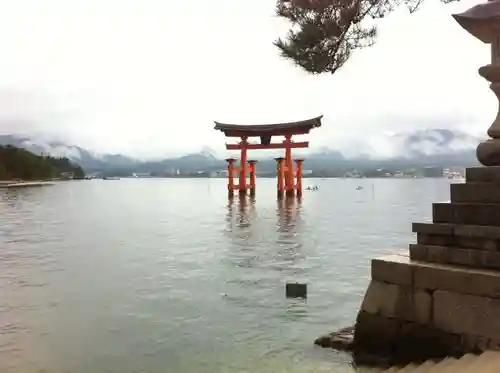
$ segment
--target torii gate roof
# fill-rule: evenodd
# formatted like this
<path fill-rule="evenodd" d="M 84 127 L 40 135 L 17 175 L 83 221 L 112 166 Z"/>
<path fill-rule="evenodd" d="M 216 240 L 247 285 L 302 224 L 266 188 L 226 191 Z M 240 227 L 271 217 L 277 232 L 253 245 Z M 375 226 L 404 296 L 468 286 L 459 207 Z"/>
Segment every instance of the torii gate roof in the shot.
<path fill-rule="evenodd" d="M 240 137 L 244 136 L 249 137 L 272 136 L 299 135 L 309 133 L 311 129 L 321 126 L 321 122 L 323 115 L 317 117 L 299 121 L 282 123 L 268 124 L 250 125 L 228 124 L 215 121 L 215 125 L 214 129 L 222 131 L 227 137 Z"/>

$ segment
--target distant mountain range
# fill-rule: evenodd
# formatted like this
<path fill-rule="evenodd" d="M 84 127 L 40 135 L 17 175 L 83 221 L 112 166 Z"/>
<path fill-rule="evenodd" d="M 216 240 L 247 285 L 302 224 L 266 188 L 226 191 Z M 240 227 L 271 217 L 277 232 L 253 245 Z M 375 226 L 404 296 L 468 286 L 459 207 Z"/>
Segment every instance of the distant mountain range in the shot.
<path fill-rule="evenodd" d="M 131 158 L 121 155 L 113 155 L 109 154 L 100 156 L 87 150 L 77 146 L 69 145 L 59 142 L 47 142 L 25 136 L 11 135 L 0 135 L 0 145 L 11 145 L 25 149 L 37 155 L 50 155 L 56 157 L 65 157 L 87 170 L 96 170 L 117 167 L 129 167 L 134 165 L 138 162 Z"/>
<path fill-rule="evenodd" d="M 361 144 L 355 144 L 358 148 L 366 150 L 354 157 L 346 157 L 339 151 L 323 147 L 320 151 L 308 153 L 306 163 L 308 169 L 323 170 L 339 168 L 407 167 L 412 166 L 461 166 L 465 167 L 477 165 L 475 150 L 481 139 L 459 131 L 444 129 L 429 129 L 403 133 L 384 135 Z M 181 169 L 189 172 L 207 170 L 216 170 L 225 168 L 225 162 L 215 156 L 213 151 L 207 148 L 197 153 L 156 161 L 142 161 L 118 154 L 111 154 L 99 155 L 77 146 L 68 145 L 58 142 L 44 142 L 24 136 L 10 135 L 0 135 L 0 145 L 11 145 L 22 148 L 34 153 L 68 158 L 82 167 L 88 172 L 118 170 L 129 170 L 135 172 L 165 172 L 166 170 Z M 273 159 L 259 161 L 259 169 L 271 171 L 275 169 L 275 163 Z"/>

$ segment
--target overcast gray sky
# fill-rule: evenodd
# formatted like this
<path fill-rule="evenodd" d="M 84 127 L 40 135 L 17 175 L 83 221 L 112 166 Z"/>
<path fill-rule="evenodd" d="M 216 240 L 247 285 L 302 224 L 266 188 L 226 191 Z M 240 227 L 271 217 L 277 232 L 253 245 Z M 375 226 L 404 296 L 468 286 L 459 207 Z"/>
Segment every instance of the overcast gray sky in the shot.
<path fill-rule="evenodd" d="M 311 137 L 314 146 L 350 147 L 363 136 L 428 127 L 463 128 L 474 133 L 484 133 L 496 114 L 497 103 L 486 82 L 477 73 L 477 69 L 489 61 L 489 48 L 471 37 L 455 23 L 450 14 L 475 5 L 477 0 L 448 5 L 431 0 L 416 14 L 410 16 L 404 8 L 380 22 L 378 44 L 374 47 L 356 52 L 351 61 L 336 75 L 310 76 L 279 57 L 278 51 L 272 44 L 273 40 L 286 32 L 288 26 L 274 16 L 275 0 L 174 0 L 0 0 L 0 132 L 45 134 L 99 151 L 120 152 L 137 156 L 149 156 L 192 151 L 202 147 L 223 148 L 223 135 L 213 131 L 213 120 L 242 123 L 263 123 L 294 120 L 325 114 L 324 126 Z"/>

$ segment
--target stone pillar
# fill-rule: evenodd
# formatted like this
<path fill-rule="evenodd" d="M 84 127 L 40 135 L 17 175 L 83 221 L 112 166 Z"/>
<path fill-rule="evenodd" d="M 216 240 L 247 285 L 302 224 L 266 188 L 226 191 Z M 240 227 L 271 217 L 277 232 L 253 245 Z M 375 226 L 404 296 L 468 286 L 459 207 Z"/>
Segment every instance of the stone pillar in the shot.
<path fill-rule="evenodd" d="M 493 0 L 473 7 L 464 13 L 453 15 L 456 21 L 469 33 L 483 42 L 491 45 L 491 63 L 479 69 L 479 74 L 491 83 L 490 87 L 500 102 L 500 0 Z M 500 110 L 487 132 L 490 138 L 479 145 L 477 149 L 477 158 L 484 166 L 500 166 Z"/>

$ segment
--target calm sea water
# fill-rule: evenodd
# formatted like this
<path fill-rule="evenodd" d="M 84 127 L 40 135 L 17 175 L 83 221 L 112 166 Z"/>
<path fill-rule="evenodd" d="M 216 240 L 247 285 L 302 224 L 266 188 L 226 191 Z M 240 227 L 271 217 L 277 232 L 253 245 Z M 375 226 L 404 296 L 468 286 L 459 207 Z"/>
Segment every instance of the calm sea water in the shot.
<path fill-rule="evenodd" d="M 321 334 L 352 324 L 369 279 L 369 258 L 406 249 L 412 239 L 411 222 L 431 219 L 431 202 L 449 200 L 449 182 L 445 180 L 352 180 L 346 179 L 306 180 L 305 185 L 314 183 L 320 186 L 320 191 L 305 193 L 301 202 L 276 202 L 273 179 L 259 179 L 256 201 L 228 203 L 224 179 L 171 180 L 136 180 L 67 182 L 48 187 L 0 191 L 0 372 L 94 373 L 169 372 L 183 373 L 224 372 L 334 372 L 345 367 L 349 359 L 347 355 L 313 347 L 313 340 Z M 308 301 L 285 299 L 286 281 L 308 282 Z M 364 190 L 355 190 L 360 183 Z"/>

